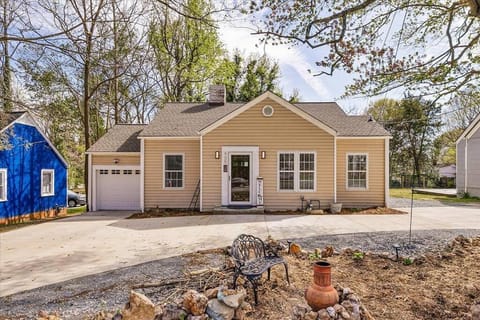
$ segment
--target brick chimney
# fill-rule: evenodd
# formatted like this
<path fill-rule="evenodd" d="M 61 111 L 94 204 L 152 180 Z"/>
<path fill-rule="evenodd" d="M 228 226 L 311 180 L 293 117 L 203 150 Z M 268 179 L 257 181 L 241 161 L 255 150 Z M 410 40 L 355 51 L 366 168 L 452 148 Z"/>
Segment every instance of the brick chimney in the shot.
<path fill-rule="evenodd" d="M 225 85 L 211 85 L 209 88 L 208 104 L 211 105 L 224 105 L 226 102 L 226 90 Z"/>

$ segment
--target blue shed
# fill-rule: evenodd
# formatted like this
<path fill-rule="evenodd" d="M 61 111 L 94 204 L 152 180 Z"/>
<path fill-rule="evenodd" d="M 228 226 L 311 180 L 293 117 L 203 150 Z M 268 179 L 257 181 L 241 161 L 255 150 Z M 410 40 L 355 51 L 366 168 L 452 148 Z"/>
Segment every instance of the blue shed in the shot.
<path fill-rule="evenodd" d="M 6 114 L 6 124 L 0 131 L 0 224 L 5 224 L 10 222 L 47 217 L 66 214 L 67 200 L 67 163 L 43 133 L 32 115 L 27 112 L 12 112 Z"/>

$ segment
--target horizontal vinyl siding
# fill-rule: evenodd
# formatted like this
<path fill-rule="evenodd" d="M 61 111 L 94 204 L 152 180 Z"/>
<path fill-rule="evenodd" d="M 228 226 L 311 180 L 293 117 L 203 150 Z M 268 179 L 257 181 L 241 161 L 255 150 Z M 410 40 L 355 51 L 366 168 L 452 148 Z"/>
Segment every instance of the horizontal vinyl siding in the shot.
<path fill-rule="evenodd" d="M 92 155 L 92 165 L 115 165 L 114 159 L 118 159 L 118 165 L 134 165 L 139 166 L 140 164 L 140 153 L 137 155 L 121 155 L 121 153 L 117 154 L 119 155 Z"/>
<path fill-rule="evenodd" d="M 457 193 L 464 193 L 465 189 L 465 139 L 463 139 L 457 144 L 456 153 L 456 183 Z"/>
<path fill-rule="evenodd" d="M 221 159 L 214 159 L 215 151 L 221 151 L 223 146 L 258 146 L 260 152 L 266 151 L 266 159 L 259 159 L 259 174 L 264 180 L 264 204 L 266 210 L 294 210 L 301 207 L 300 196 L 304 195 L 306 199 L 320 199 L 322 206 L 328 206 L 333 199 L 333 137 L 329 134 L 285 108 L 270 99 L 266 99 L 207 134 L 203 138 L 203 210 L 209 210 L 221 205 Z M 277 151 L 316 151 L 316 192 L 297 192 L 277 191 Z M 262 109 L 267 104 L 273 106 L 274 110 L 273 116 L 267 118 L 262 115 Z"/>
<path fill-rule="evenodd" d="M 467 156 L 467 177 L 468 175 L 467 184 L 468 182 L 467 190 L 470 195 L 475 196 L 480 196 L 480 130 L 478 130 L 473 136 L 468 139 Z"/>
<path fill-rule="evenodd" d="M 144 202 L 145 208 L 188 208 L 200 176 L 199 171 L 200 164 L 199 157 L 200 144 L 199 140 L 177 140 L 171 141 L 145 139 L 144 144 Z M 166 154 L 178 153 L 184 155 L 184 187 L 181 189 L 163 189 L 163 162 L 165 152 Z"/>
<path fill-rule="evenodd" d="M 349 140 L 337 139 L 337 202 L 341 203 L 346 207 L 360 207 L 381 206 L 385 205 L 385 139 L 353 139 Z M 347 190 L 347 153 L 364 153 L 368 154 L 368 177 L 368 190 Z"/>

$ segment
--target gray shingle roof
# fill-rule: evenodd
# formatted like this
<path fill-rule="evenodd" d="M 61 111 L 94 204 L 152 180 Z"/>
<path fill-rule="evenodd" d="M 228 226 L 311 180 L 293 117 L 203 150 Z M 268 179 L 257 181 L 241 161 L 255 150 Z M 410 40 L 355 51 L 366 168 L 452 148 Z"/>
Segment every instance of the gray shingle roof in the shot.
<path fill-rule="evenodd" d="M 154 120 L 148 125 L 116 125 L 87 151 L 92 152 L 140 152 L 140 143 L 137 137 L 167 137 L 198 136 L 200 130 L 219 120 L 233 111 L 241 107 L 245 103 L 228 103 L 224 105 L 214 105 L 194 103 L 167 103 L 165 107 L 159 110 Z M 373 136 L 386 136 L 390 135 L 381 125 L 373 121 L 368 121 L 368 116 L 349 116 L 334 102 L 314 102 L 310 103 L 298 103 L 293 105 L 336 131 L 338 136 L 352 136 L 356 137 Z"/>
<path fill-rule="evenodd" d="M 207 103 L 200 104 L 198 103 L 167 103 L 164 108 L 160 109 L 154 119 L 145 129 L 140 135 L 140 137 L 159 136 L 166 136 L 170 137 L 181 136 L 198 136 L 201 129 L 218 120 L 241 106 L 245 103 L 228 103 L 224 105 L 213 105 L 211 106 Z"/>
<path fill-rule="evenodd" d="M 143 125 L 134 124 L 134 125 L 118 124 L 113 127 L 103 136 L 94 144 L 86 152 L 140 152 L 140 141 L 138 138 L 139 133 L 147 126 Z"/>
<path fill-rule="evenodd" d="M 158 112 L 154 120 L 143 131 L 139 136 L 141 137 L 158 136 L 198 136 L 200 130 L 217 121 L 231 112 L 241 107 L 244 103 L 229 103 L 219 106 L 209 106 L 208 104 L 188 103 L 168 103 L 165 107 Z M 368 116 L 349 116 L 334 102 L 317 102 L 313 103 L 298 103 L 294 105 L 336 131 L 339 136 L 388 136 L 389 134 L 382 126 L 375 122 L 368 122 Z"/>
<path fill-rule="evenodd" d="M 302 103 L 294 104 L 299 108 L 336 131 L 338 136 L 353 136 L 357 137 L 368 136 L 390 136 L 390 133 L 384 129 L 381 125 L 374 121 L 368 121 L 369 116 L 355 116 L 347 115 L 335 102 L 317 103 Z"/>

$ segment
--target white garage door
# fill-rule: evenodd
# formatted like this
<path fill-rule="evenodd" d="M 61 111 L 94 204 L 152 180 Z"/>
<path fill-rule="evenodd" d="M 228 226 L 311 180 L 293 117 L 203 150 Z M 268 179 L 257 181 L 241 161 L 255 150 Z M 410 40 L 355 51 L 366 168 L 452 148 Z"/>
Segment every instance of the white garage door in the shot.
<path fill-rule="evenodd" d="M 121 169 L 96 169 L 96 210 L 140 210 L 140 170 L 133 168 L 123 168 Z"/>

